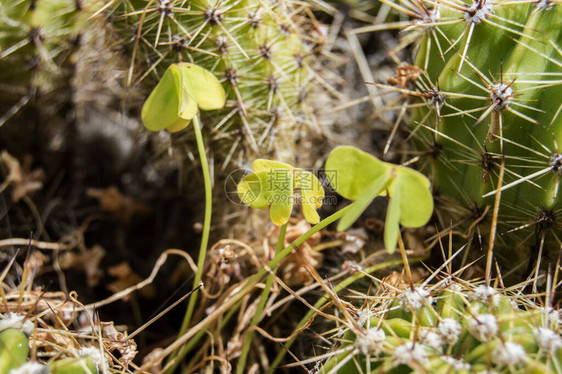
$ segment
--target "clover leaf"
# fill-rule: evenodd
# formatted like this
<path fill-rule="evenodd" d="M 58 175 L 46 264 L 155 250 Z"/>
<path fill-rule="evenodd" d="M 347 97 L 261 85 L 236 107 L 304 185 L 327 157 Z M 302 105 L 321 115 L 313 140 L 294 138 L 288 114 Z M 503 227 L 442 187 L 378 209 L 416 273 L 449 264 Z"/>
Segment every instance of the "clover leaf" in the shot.
<path fill-rule="evenodd" d="M 225 93 L 224 89 L 216 77 L 206 69 L 191 63 L 180 63 L 170 65 L 157 85 L 151 93 L 143 106 L 141 115 L 144 126 L 151 131 L 167 130 L 171 132 L 176 132 L 186 128 L 197 113 L 199 108 L 206 110 L 221 109 L 225 104 Z"/>
<path fill-rule="evenodd" d="M 270 216 L 273 223 L 280 226 L 288 222 L 293 208 L 295 189 L 300 189 L 302 200 L 303 213 L 306 220 L 312 224 L 318 223 L 320 218 L 316 210 L 321 207 L 324 194 L 323 188 L 318 180 L 312 173 L 281 162 L 262 159 L 253 161 L 253 173 L 248 175 L 238 184 L 237 191 L 240 198 L 246 205 L 258 209 L 265 209 L 270 207 Z"/>
<path fill-rule="evenodd" d="M 433 212 L 433 200 L 430 188 L 430 182 L 424 175 L 412 169 L 384 162 L 365 152 L 353 147 L 343 146 L 335 149 L 330 155 L 326 163 L 326 173 L 332 173 L 335 177 L 331 179 L 332 187 L 343 197 L 354 201 L 337 226 L 339 231 L 345 231 L 355 222 L 376 196 L 386 195 L 390 198 L 385 224 L 384 241 L 387 251 L 391 253 L 395 250 L 399 233 L 400 224 L 405 227 L 413 228 L 422 226 L 428 222 Z"/>

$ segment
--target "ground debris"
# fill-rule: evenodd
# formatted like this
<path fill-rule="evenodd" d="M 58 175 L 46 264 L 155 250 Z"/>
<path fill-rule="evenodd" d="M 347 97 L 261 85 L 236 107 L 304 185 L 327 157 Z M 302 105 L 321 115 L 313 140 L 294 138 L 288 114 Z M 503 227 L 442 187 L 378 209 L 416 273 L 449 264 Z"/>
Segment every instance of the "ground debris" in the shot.
<path fill-rule="evenodd" d="M 59 263 L 62 269 L 67 269 L 71 268 L 86 273 L 88 286 L 93 287 L 97 285 L 103 273 L 99 266 L 101 261 L 104 257 L 106 252 L 100 245 L 94 245 L 90 250 L 86 250 L 82 252 L 76 253 L 68 251 L 64 253 L 60 256 Z"/>
<path fill-rule="evenodd" d="M 7 175 L 0 188 L 1 192 L 8 186 L 12 186 L 12 201 L 17 202 L 23 198 L 32 196 L 34 192 L 42 189 L 45 176 L 43 169 L 31 169 L 31 165 L 32 161 L 31 157 L 25 157 L 22 165 L 19 160 L 12 156 L 6 151 L 2 151 L 0 158 L 3 165 L 7 170 Z"/>
<path fill-rule="evenodd" d="M 112 187 L 97 189 L 91 188 L 86 191 L 87 196 L 93 198 L 97 199 L 102 210 L 112 215 L 112 216 L 125 223 L 129 223 L 134 215 L 146 213 L 149 211 L 149 207 L 146 205 L 137 201 L 131 196 L 122 194 L 116 186 L 110 186 Z"/>

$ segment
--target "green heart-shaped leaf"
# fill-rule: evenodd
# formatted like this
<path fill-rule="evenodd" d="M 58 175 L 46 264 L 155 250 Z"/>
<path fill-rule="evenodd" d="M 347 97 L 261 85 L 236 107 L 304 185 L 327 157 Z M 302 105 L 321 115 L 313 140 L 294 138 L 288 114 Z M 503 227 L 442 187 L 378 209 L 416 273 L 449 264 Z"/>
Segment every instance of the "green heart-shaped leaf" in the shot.
<path fill-rule="evenodd" d="M 171 65 L 166 71 L 160 81 L 151 93 L 143 106 L 141 116 L 144 126 L 151 131 L 160 131 L 171 127 L 175 129 L 187 126 L 195 114 L 197 109 L 195 102 L 189 98 L 186 87 L 182 83 L 183 79 L 181 75 L 181 69 L 176 65 Z M 191 117 L 187 116 L 192 112 L 194 113 Z"/>
<path fill-rule="evenodd" d="M 181 71 L 183 80 L 183 84 L 186 88 L 190 98 L 194 100 L 201 109 L 206 110 L 222 109 L 225 105 L 225 92 L 223 87 L 217 78 L 209 71 L 197 65 L 189 63 L 179 63 L 178 65 Z"/>
<path fill-rule="evenodd" d="M 400 208 L 401 214 L 400 223 L 404 226 L 410 228 L 420 227 L 426 224 L 431 217 L 434 208 L 433 197 L 431 193 L 429 180 L 422 174 L 414 170 L 403 167 L 400 167 L 397 175 L 395 184 L 400 180 L 400 187 L 402 199 Z M 398 187 L 394 186 L 394 194 Z"/>
<path fill-rule="evenodd" d="M 238 185 L 237 190 L 239 197 L 243 203 L 253 208 L 260 209 L 265 209 L 269 207 L 268 196 L 265 195 L 265 190 L 262 186 L 267 185 L 267 171 L 261 171 L 263 172 L 254 173 L 246 175 Z"/>
<path fill-rule="evenodd" d="M 342 146 L 333 150 L 327 160 L 325 170 L 335 191 L 345 198 L 351 200 L 357 199 L 363 192 L 365 188 L 371 184 L 371 182 L 388 171 L 388 165 L 369 154 L 354 147 L 346 146 Z"/>
<path fill-rule="evenodd" d="M 290 218 L 293 206 L 293 200 L 294 182 L 293 177 L 294 175 L 292 171 L 287 169 L 274 169 L 276 178 L 283 177 L 279 180 L 283 181 L 277 184 L 274 189 L 269 188 L 269 201 L 271 202 L 270 217 L 273 223 L 280 226 L 288 222 L 289 218 Z M 279 179 L 276 180 L 278 183 Z"/>
<path fill-rule="evenodd" d="M 216 77 L 204 68 L 188 63 L 170 65 L 157 85 L 151 93 L 143 106 L 141 115 L 144 126 L 151 131 L 167 130 L 171 132 L 176 132 L 185 128 L 196 115 L 199 107 L 204 110 L 221 109 L 225 104 L 225 93 L 224 89 Z"/>
<path fill-rule="evenodd" d="M 311 173 L 307 171 L 298 171 L 296 175 L 296 187 L 300 188 L 302 199 L 303 214 L 308 222 L 312 224 L 316 224 L 321 220 L 316 210 L 321 207 L 324 196 L 324 190 L 317 178 Z"/>

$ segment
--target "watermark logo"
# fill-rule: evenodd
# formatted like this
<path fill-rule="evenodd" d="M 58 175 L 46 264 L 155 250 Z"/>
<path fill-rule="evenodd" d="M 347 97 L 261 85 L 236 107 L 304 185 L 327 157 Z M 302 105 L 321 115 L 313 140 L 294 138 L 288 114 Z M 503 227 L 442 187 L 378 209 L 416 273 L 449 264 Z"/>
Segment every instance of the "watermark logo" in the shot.
<path fill-rule="evenodd" d="M 236 169 L 228 175 L 226 179 L 224 184 L 224 188 L 225 194 L 228 200 L 237 205 L 241 206 L 245 205 L 240 198 L 237 187 L 240 182 L 248 175 L 254 173 L 250 170 L 246 169 Z M 258 189 L 251 189 L 259 194 L 261 188 L 261 184 L 257 181 L 255 182 L 258 183 L 254 186 Z M 256 196 L 247 196 L 253 201 L 258 197 Z"/>
<path fill-rule="evenodd" d="M 245 181 L 249 187 L 244 192 L 242 199 L 238 192 L 238 184 L 247 176 L 254 173 L 248 169 L 236 169 L 229 174 L 226 179 L 224 185 L 224 190 L 228 200 L 237 205 L 241 206 L 246 205 L 243 201 L 251 203 L 262 197 L 267 196 L 266 200 L 269 205 L 276 203 L 281 203 L 302 204 L 303 200 L 303 192 L 309 191 L 312 192 L 314 188 L 313 183 L 312 170 L 307 170 L 311 173 L 304 173 L 300 174 L 299 179 L 300 183 L 297 189 L 302 192 L 299 194 L 294 194 L 284 193 L 280 191 L 292 191 L 293 177 L 287 169 L 274 169 L 267 172 L 266 182 L 264 186 L 258 178 L 253 179 L 249 178 Z M 334 191 L 333 186 L 337 186 L 337 171 L 333 170 L 324 170 L 321 174 L 317 175 L 318 180 L 325 191 Z M 326 196 L 322 199 L 321 203 L 325 205 L 334 205 L 338 202 L 336 196 Z M 309 203 L 316 204 L 319 197 L 309 197 Z"/>

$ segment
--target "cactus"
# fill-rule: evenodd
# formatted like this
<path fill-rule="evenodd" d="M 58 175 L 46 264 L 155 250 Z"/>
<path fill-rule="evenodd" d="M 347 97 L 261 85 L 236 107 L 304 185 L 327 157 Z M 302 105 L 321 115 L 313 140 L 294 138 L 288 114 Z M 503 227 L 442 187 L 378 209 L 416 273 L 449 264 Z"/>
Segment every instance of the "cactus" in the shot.
<path fill-rule="evenodd" d="M 322 365 L 321 373 L 403 373 L 418 372 L 441 373 L 490 373 L 494 372 L 517 373 L 556 373 L 562 371 L 562 340 L 560 336 L 560 314 L 557 310 L 541 308 L 523 297 L 517 297 L 505 291 L 469 282 L 455 282 L 447 278 L 432 287 L 422 286 L 394 291 L 397 295 L 385 295 L 375 298 L 381 305 L 367 305 L 354 313 L 356 319 L 343 330 L 339 329 L 334 341 L 340 342 Z"/>
<path fill-rule="evenodd" d="M 401 24 L 407 30 L 403 45 L 413 40 L 418 42 L 413 60 L 416 66 L 406 66 L 411 74 L 393 81 L 401 86 L 392 88 L 409 95 L 409 106 L 414 96 L 423 102 L 414 104 L 410 131 L 414 134 L 415 144 L 422 158 L 423 169 L 432 176 L 441 207 L 440 215 L 444 224 L 467 222 L 486 222 L 477 229 L 487 232 L 495 213 L 493 207 L 497 194 L 500 201 L 498 205 L 496 247 L 499 258 L 511 266 L 529 261 L 529 271 L 533 269 L 532 259 L 548 254 L 551 263 L 556 262 L 562 241 L 559 230 L 562 220 L 562 193 L 559 184 L 562 173 L 562 103 L 562 29 L 560 25 L 562 6 L 552 1 L 518 2 L 477 0 L 473 3 L 457 2 L 401 2 L 415 20 Z"/>
<path fill-rule="evenodd" d="M 28 0 L 17 1 L 4 0 L 0 2 L 0 82 L 0 102 L 13 106 L 6 117 L 1 119 L 2 123 L 6 121 L 10 115 L 38 97 L 42 99 L 41 104 L 49 104 L 56 109 L 68 100 L 68 90 L 72 74 L 72 55 L 79 45 L 79 38 L 82 31 L 88 28 L 88 12 L 84 9 L 81 1 L 69 0 L 44 0 L 40 1 Z M 97 1 L 92 1 L 85 5 L 93 5 Z"/>
<path fill-rule="evenodd" d="M 0 332 L 0 374 L 8 373 L 13 369 L 18 367 L 26 361 L 29 351 L 28 338 L 23 332 L 15 328 L 8 328 Z"/>
<path fill-rule="evenodd" d="M 34 324 L 28 320 L 25 320 L 25 316 L 15 313 L 7 313 L 4 318 L 0 318 L 0 374 L 19 373 L 36 373 L 40 374 L 51 373 L 57 373 L 96 374 L 101 370 L 98 366 L 103 366 L 107 371 L 107 365 L 106 360 L 100 350 L 92 346 L 83 348 L 76 352 L 76 357 L 64 357 L 59 354 L 56 358 L 49 361 L 47 365 L 35 360 L 29 360 L 30 344 L 30 336 L 35 328 Z M 32 344 L 36 346 L 37 342 L 34 340 Z"/>
<path fill-rule="evenodd" d="M 210 123 L 209 131 L 216 141 L 212 149 L 218 154 L 222 154 L 222 159 L 232 157 L 238 144 L 253 151 L 272 149 L 274 143 L 278 152 L 292 150 L 302 122 L 309 115 L 304 102 L 311 77 L 309 62 L 316 46 L 312 33 L 305 33 L 302 28 L 314 26 L 308 18 L 301 23 L 300 7 L 288 2 L 262 1 L 253 0 L 216 2 L 164 0 L 153 1 L 123 0 L 113 4 L 113 19 L 116 27 L 125 38 L 132 57 L 128 80 L 129 87 L 145 81 L 148 87 L 174 62 L 191 62 L 209 70 L 218 77 L 225 86 L 228 104 L 224 110 L 213 114 L 212 121 L 203 118 L 204 123 Z M 294 156 L 287 153 L 282 158 L 289 159 Z M 218 149 L 221 145 L 225 146 L 222 153 Z"/>
<path fill-rule="evenodd" d="M 50 367 L 51 373 L 55 374 L 97 374 L 98 370 L 94 361 L 87 356 L 77 358 L 71 357 L 55 361 L 49 365 Z"/>

